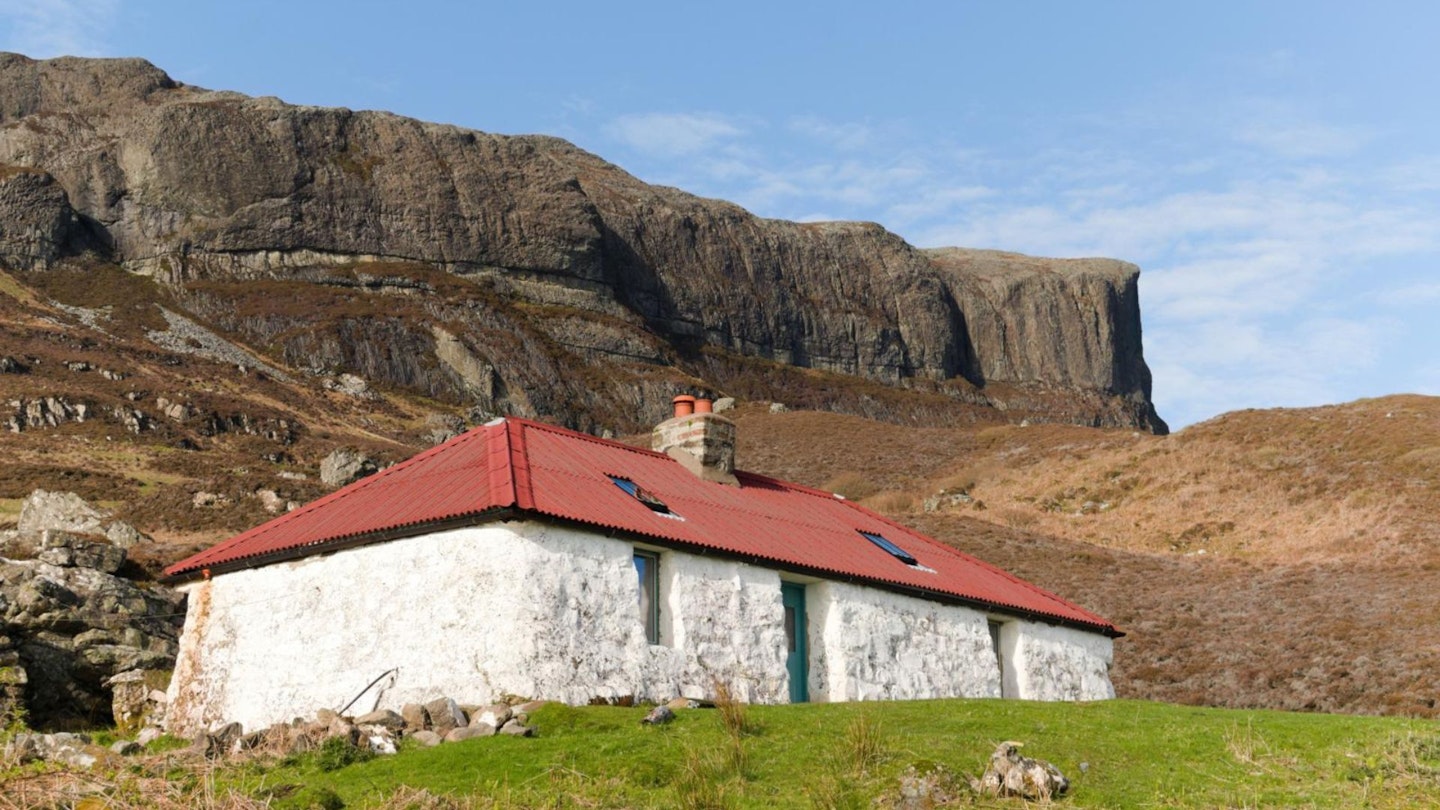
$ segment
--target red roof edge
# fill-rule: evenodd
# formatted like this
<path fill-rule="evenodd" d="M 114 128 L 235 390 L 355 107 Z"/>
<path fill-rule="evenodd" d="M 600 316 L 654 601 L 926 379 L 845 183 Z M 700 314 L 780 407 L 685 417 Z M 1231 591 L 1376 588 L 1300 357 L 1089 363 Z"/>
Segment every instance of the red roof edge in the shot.
<path fill-rule="evenodd" d="M 164 569 L 163 576 L 170 577 L 207 568 L 208 563 L 216 559 L 224 559 L 224 552 L 260 533 L 275 530 L 304 515 L 346 498 L 412 466 L 422 462 L 452 446 L 472 440 L 488 432 L 483 425 L 447 441 L 326 495 L 299 508 L 250 529 L 205 550 L 173 564 Z M 508 482 L 505 490 L 510 493 L 509 501 L 498 506 L 512 506 L 514 502 L 513 488 L 508 488 Z M 502 472 L 508 479 L 509 469 L 507 453 L 507 464 Z M 498 426 L 502 428 L 506 426 L 502 423 Z"/>

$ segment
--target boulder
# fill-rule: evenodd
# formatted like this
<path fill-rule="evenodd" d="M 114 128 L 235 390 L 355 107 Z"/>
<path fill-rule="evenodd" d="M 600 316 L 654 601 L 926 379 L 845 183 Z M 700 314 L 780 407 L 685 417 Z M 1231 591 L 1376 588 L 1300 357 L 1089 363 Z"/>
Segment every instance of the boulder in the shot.
<path fill-rule="evenodd" d="M 422 730 L 410 733 L 409 737 L 421 745 L 427 747 L 435 747 L 443 742 L 443 737 L 433 731 L 427 730 Z"/>
<path fill-rule="evenodd" d="M 401 710 L 401 715 L 404 720 L 406 730 L 412 732 L 429 729 L 431 722 L 428 711 L 421 704 L 410 703 L 403 706 Z"/>
<path fill-rule="evenodd" d="M 472 714 L 470 722 L 471 725 L 485 724 L 495 728 L 501 727 L 514 716 L 514 711 L 510 706 L 503 704 L 496 704 L 481 708 Z"/>
<path fill-rule="evenodd" d="M 1031 801 L 1045 801 L 1062 796 L 1069 789 L 1069 783 L 1056 766 L 1046 761 L 1022 756 L 1018 750 L 1024 743 L 1008 741 L 1001 743 L 991 756 L 986 771 L 972 785 L 976 792 L 985 795 L 999 797 L 1016 797 Z"/>
<path fill-rule="evenodd" d="M 110 745 L 110 751 L 115 754 L 121 756 L 129 756 L 137 754 L 143 751 L 143 745 L 136 741 L 119 740 Z"/>
<path fill-rule="evenodd" d="M 496 732 L 495 728 L 487 724 L 478 724 L 453 729 L 445 735 L 444 741 L 448 743 L 483 737 L 494 736 Z"/>
<path fill-rule="evenodd" d="M 355 718 L 355 724 L 359 726 L 376 725 L 392 730 L 400 730 L 406 727 L 407 723 L 405 718 L 400 714 L 388 709 L 380 709 Z"/>
<path fill-rule="evenodd" d="M 534 735 L 534 731 L 532 727 L 521 724 L 518 720 L 512 719 L 506 723 L 499 729 L 499 733 L 504 735 L 530 737 Z"/>
<path fill-rule="evenodd" d="M 330 453 L 321 463 L 320 478 L 326 484 L 332 486 L 344 486 L 378 471 L 379 467 L 375 459 L 363 452 L 352 448 L 338 448 Z"/>
<path fill-rule="evenodd" d="M 166 691 L 171 677 L 171 671 L 167 669 L 156 670 L 132 669 L 117 674 L 103 681 L 112 690 L 112 711 L 116 728 L 123 733 L 146 726 L 152 721 L 159 721 L 163 719 L 167 701 Z"/>
<path fill-rule="evenodd" d="M 209 732 L 203 732 L 196 737 L 192 744 L 192 750 L 206 758 L 212 760 L 220 758 L 230 753 L 238 744 L 240 739 L 244 734 L 243 726 L 239 723 L 231 722 Z"/>
<path fill-rule="evenodd" d="M 662 725 L 673 721 L 676 715 L 672 709 L 667 705 L 661 705 L 653 708 L 640 722 L 647 725 Z"/>
<path fill-rule="evenodd" d="M 39 534 L 47 530 L 85 534 L 104 534 L 109 514 L 91 505 L 78 495 L 71 492 L 52 492 L 36 489 L 22 503 L 17 529 L 22 532 Z"/>
<path fill-rule="evenodd" d="M 120 715 L 111 697 L 118 688 L 106 682 L 130 670 L 166 671 L 173 668 L 183 616 L 183 596 L 158 584 L 142 589 L 129 581 L 95 568 L 53 564 L 42 560 L 0 560 L 0 628 L 6 633 L 0 645 L 0 680 L 23 679 L 24 700 L 31 722 L 42 724 L 74 719 L 92 723 L 114 717 L 117 721 L 143 724 L 144 704 L 154 702 L 152 693 L 164 691 L 163 677 L 151 675 L 146 682 L 119 681 Z M 112 569 L 123 552 L 106 544 L 55 544 L 56 533 L 51 532 L 51 546 L 42 552 L 56 562 L 87 562 Z M 0 699 L 19 690 L 0 682 Z M 92 552 L 102 555 L 101 561 L 86 558 Z"/>
<path fill-rule="evenodd" d="M 48 529 L 43 532 L 38 559 L 54 566 L 87 568 L 113 575 L 123 566 L 126 559 L 126 551 L 108 543 L 92 543 L 60 530 Z"/>
<path fill-rule="evenodd" d="M 106 526 L 105 535 L 112 545 L 118 548 L 127 550 L 148 540 L 148 538 L 127 522 L 117 520 Z"/>
<path fill-rule="evenodd" d="M 466 726 L 468 721 L 463 712 L 455 701 L 449 698 L 440 698 L 427 703 L 424 707 L 430 719 L 430 728 L 441 735 L 447 734 L 453 729 Z"/>

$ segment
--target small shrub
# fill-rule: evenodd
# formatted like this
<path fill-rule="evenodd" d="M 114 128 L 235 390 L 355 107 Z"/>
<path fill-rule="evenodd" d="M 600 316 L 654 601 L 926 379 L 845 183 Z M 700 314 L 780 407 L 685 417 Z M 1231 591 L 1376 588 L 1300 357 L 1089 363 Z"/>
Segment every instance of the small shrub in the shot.
<path fill-rule="evenodd" d="M 330 737 L 323 742 L 315 757 L 316 765 L 320 770 L 328 772 L 338 770 L 352 764 L 367 761 L 374 758 L 376 754 L 367 747 L 360 747 L 355 745 L 348 739 L 344 737 Z"/>

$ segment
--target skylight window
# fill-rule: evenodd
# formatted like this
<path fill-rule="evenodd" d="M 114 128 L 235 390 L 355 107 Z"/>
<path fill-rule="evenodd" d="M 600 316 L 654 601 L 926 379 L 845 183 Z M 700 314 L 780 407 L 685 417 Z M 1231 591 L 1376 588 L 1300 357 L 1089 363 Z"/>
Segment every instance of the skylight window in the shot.
<path fill-rule="evenodd" d="M 609 475 L 609 477 L 616 486 L 656 513 L 668 517 L 677 517 L 663 501 L 628 478 L 613 475 Z"/>
<path fill-rule="evenodd" d="M 882 535 L 870 532 L 860 531 L 859 533 L 872 543 L 882 549 L 909 566 L 919 567 L 919 563 L 915 557 Z"/>

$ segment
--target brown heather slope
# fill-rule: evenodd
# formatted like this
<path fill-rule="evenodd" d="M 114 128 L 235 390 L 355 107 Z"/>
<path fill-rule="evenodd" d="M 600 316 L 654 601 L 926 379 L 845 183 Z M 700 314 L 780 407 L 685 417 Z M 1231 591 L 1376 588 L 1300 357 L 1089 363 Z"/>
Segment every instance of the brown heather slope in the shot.
<path fill-rule="evenodd" d="M 1167 437 L 1059 426 L 911 429 L 835 415 L 740 410 L 740 463 L 749 468 L 840 491 L 1084 605 L 1117 622 L 1129 635 L 1117 642 L 1114 678 L 1120 695 L 1197 704 L 1434 716 L 1440 663 L 1440 523 L 1435 506 L 1440 474 L 1440 398 L 1397 396 L 1323 408 L 1234 412 Z"/>

